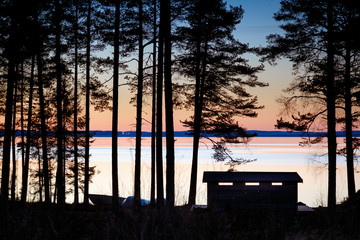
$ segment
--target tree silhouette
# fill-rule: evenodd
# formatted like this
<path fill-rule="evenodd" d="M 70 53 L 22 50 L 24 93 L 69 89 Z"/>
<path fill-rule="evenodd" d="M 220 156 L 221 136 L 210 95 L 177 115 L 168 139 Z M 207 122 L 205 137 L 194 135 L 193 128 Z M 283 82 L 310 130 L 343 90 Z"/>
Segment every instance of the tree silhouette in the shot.
<path fill-rule="evenodd" d="M 21 29 L 24 25 L 24 16 L 26 16 L 24 10 L 28 6 L 26 1 L 7 1 L 2 4 L 2 10 L 1 15 L 6 22 L 3 26 L 3 48 L 4 60 L 7 65 L 7 70 L 6 100 L 4 132 L 3 156 L 2 167 L 1 196 L 1 200 L 7 200 L 9 193 L 9 186 L 11 145 L 12 127 L 13 129 L 12 122 L 13 115 L 12 110 L 14 98 L 14 89 L 17 78 L 17 74 L 16 67 L 19 63 L 22 54 L 20 50 L 23 43 L 21 39 Z"/>
<path fill-rule="evenodd" d="M 152 107 L 151 130 L 151 186 L 150 201 L 151 205 L 155 205 L 155 188 L 156 176 L 155 172 L 156 164 L 156 103 L 157 105 L 156 98 L 156 72 L 157 68 L 156 63 L 157 58 L 156 57 L 157 50 L 156 46 L 157 40 L 157 0 L 153 0 L 153 23 L 152 21 L 153 29 L 153 43 L 152 60 L 153 64 L 152 71 Z"/>
<path fill-rule="evenodd" d="M 160 31 L 163 32 L 164 42 L 164 74 L 165 96 L 165 103 L 166 125 L 166 199 L 167 197 L 166 206 L 171 218 L 174 204 L 175 196 L 174 187 L 175 189 L 174 176 L 175 165 L 174 132 L 173 108 L 172 81 L 172 61 L 171 56 L 172 56 L 171 23 L 171 18 L 170 1 L 160 0 Z"/>
<path fill-rule="evenodd" d="M 27 129 L 26 140 L 27 138 L 26 147 L 26 153 L 25 162 L 23 166 L 22 183 L 21 201 L 26 202 L 28 183 L 28 175 L 29 167 L 30 155 L 30 151 L 32 124 L 32 119 L 33 99 L 34 79 L 34 69 L 35 65 L 34 60 L 35 57 L 33 55 L 32 60 L 31 69 L 30 84 L 29 95 L 28 118 Z"/>
<path fill-rule="evenodd" d="M 47 135 L 47 131 L 45 111 L 44 87 L 43 76 L 43 63 L 42 58 L 44 35 L 45 35 L 42 27 L 37 17 L 36 35 L 38 37 L 37 41 L 38 45 L 36 49 L 37 51 L 36 55 L 37 59 L 37 69 L 38 77 L 39 97 L 40 113 L 41 123 L 41 134 L 43 166 L 44 179 L 45 197 L 45 201 L 48 205 L 51 201 L 50 196 L 50 185 L 48 161 L 48 154 Z M 36 16 L 38 16 L 40 11 L 40 4 L 38 4 L 38 11 Z"/>
<path fill-rule="evenodd" d="M 89 185 L 90 175 L 86 173 L 90 171 L 89 163 L 90 161 L 90 106 L 92 105 L 95 111 L 103 111 L 106 109 L 111 109 L 109 102 L 111 99 L 106 86 L 99 80 L 95 74 L 100 74 L 110 68 L 109 63 L 103 58 L 97 56 L 97 51 L 102 50 L 105 46 L 105 41 L 102 41 L 103 33 L 109 28 L 109 24 L 103 24 L 104 20 L 110 16 L 105 17 L 104 8 L 101 2 L 92 0 L 92 1 L 81 2 L 75 1 L 75 7 L 69 7 L 67 19 L 69 29 L 67 33 L 69 43 L 73 50 L 73 55 L 69 52 L 71 59 L 68 64 L 73 64 L 74 68 L 75 94 L 74 119 L 78 118 L 79 105 L 78 100 L 82 96 L 78 96 L 78 73 L 82 66 L 85 77 L 85 85 L 84 89 L 85 93 L 85 117 L 89 119 L 85 123 L 85 181 L 85 187 L 84 202 L 88 204 Z M 75 186 L 75 203 L 78 197 L 77 188 Z M 74 122 L 74 132 L 77 132 L 78 124 Z M 74 167 L 74 177 L 78 179 L 76 172 L 78 168 Z M 78 161 L 75 155 L 75 166 Z M 73 147 L 78 149 L 77 144 Z M 86 19 L 86 21 L 81 21 L 81 19 Z M 73 136 L 77 139 L 77 134 Z M 73 153 L 77 155 L 77 150 Z M 81 52 L 84 48 L 85 53 Z M 73 183 L 76 185 L 77 181 Z"/>
<path fill-rule="evenodd" d="M 156 100 L 157 104 L 156 109 L 157 109 L 156 116 L 156 176 L 157 182 L 156 180 L 157 186 L 157 205 L 159 209 L 164 205 L 163 198 L 164 200 L 163 177 L 163 167 L 162 144 L 162 116 L 163 103 L 162 105 L 163 99 L 163 81 L 164 65 L 163 67 L 164 61 L 163 57 L 164 51 L 164 34 L 163 29 L 159 29 L 158 55 L 157 68 L 157 87 L 156 91 L 157 93 Z"/>
<path fill-rule="evenodd" d="M 16 121 L 17 103 L 17 96 L 18 84 L 19 80 L 18 78 L 15 84 L 15 89 L 13 105 L 13 118 L 12 127 L 13 125 L 12 134 L 12 147 L 13 145 L 12 152 L 12 165 L 11 184 L 11 200 L 14 201 L 15 201 L 15 194 L 16 168 L 16 147 L 15 149 L 16 143 L 16 131 L 14 126 L 16 125 Z M 19 73 L 17 75 L 20 75 L 17 66 L 17 70 L 15 70 Z"/>
<path fill-rule="evenodd" d="M 92 2 L 93 1 L 89 0 L 87 2 L 88 4 L 87 9 L 88 9 L 87 13 L 86 34 L 86 101 L 85 105 L 86 111 L 86 121 L 85 137 L 86 141 L 85 148 L 85 181 L 84 198 L 84 202 L 85 204 L 89 204 L 89 174 L 90 142 L 90 56 L 91 34 L 91 29 L 90 31 L 91 23 L 91 14 Z"/>
<path fill-rule="evenodd" d="M 114 34 L 114 65 L 113 88 L 113 106 L 112 129 L 112 181 L 113 187 L 112 185 L 113 191 L 112 200 L 113 210 L 116 211 L 118 210 L 118 199 L 119 195 L 118 190 L 118 158 L 117 154 L 118 120 L 118 87 L 119 71 L 118 73 L 119 67 L 119 39 L 120 17 L 120 0 L 115 0 L 115 11 Z"/>
<path fill-rule="evenodd" d="M 78 0 L 75 0 L 74 4 L 75 6 L 74 32 L 74 41 L 75 39 L 74 48 L 74 102 L 74 150 L 75 154 L 74 155 L 74 203 L 77 204 L 79 203 L 78 182 L 79 182 L 78 173 L 78 154 L 77 156 L 78 148 L 78 125 L 77 121 L 78 117 L 78 44 L 78 35 L 79 29 L 78 31 L 79 11 L 79 4 Z"/>
<path fill-rule="evenodd" d="M 328 206 L 330 209 L 330 211 L 334 211 L 336 204 L 336 144 L 337 146 L 336 137 L 336 130 L 335 95 L 335 85 L 334 56 L 335 52 L 334 43 L 334 33 L 333 2 L 332 0 L 329 0 L 326 11 L 327 17 L 327 28 L 328 26 L 327 39 L 327 82 L 326 86 L 327 92 L 326 96 L 327 100 L 327 110 L 328 112 L 327 117 L 328 139 L 329 168 L 328 198 Z"/>
<path fill-rule="evenodd" d="M 24 73 L 24 65 L 22 62 L 21 67 L 21 81 L 20 100 L 20 122 L 21 140 L 21 145 L 20 143 L 21 151 L 21 162 L 24 163 L 25 159 L 25 147 L 24 143 L 25 139 L 24 120 L 24 96 L 25 92 Z M 14 182 L 15 188 L 16 186 L 16 167 L 15 170 L 13 170 L 15 177 Z M 11 189 L 14 190 L 14 195 L 16 194 L 15 191 L 15 189 Z"/>
<path fill-rule="evenodd" d="M 356 92 L 358 88 L 358 81 L 355 73 L 358 67 L 354 59 L 359 50 L 358 45 L 359 37 L 351 34 L 359 28 L 359 17 L 360 19 L 359 11 L 360 7 L 359 4 L 349 1 L 342 1 L 336 4 L 336 10 L 337 9 L 335 18 L 343 20 L 338 23 L 340 30 L 336 31 L 335 38 L 341 44 L 337 44 L 337 49 L 342 48 L 343 50 L 338 53 L 343 59 L 345 67 L 344 71 L 344 88 L 343 93 L 345 113 L 346 148 L 348 191 L 349 198 L 354 198 L 356 193 L 354 173 L 354 152 L 353 145 L 354 145 L 352 132 L 353 122 L 357 120 L 352 112 L 354 95 L 353 92 Z"/>
<path fill-rule="evenodd" d="M 220 131 L 220 127 L 224 129 L 237 123 L 233 121 L 233 117 L 241 115 L 255 117 L 255 110 L 262 107 L 257 106 L 257 98 L 247 93 L 244 87 L 266 86 L 266 84 L 257 81 L 255 73 L 261 70 L 263 66 L 255 67 L 249 66 L 244 59 L 240 56 L 249 50 L 247 46 L 235 40 L 232 33 L 242 17 L 243 11 L 241 7 L 232 7 L 228 10 L 225 2 L 216 0 L 210 2 L 200 0 L 190 3 L 186 17 L 187 25 L 178 27 L 178 33 L 184 40 L 180 42 L 181 52 L 177 59 L 178 63 L 177 68 L 180 73 L 191 80 L 195 79 L 195 84 L 185 88 L 185 107 L 189 109 L 193 108 L 194 113 L 190 120 L 184 121 L 184 125 L 190 127 L 193 131 L 193 152 L 189 199 L 189 204 L 195 204 L 197 175 L 198 150 L 200 137 L 206 136 L 206 132 L 210 133 L 215 129 Z M 214 142 L 218 150 L 225 148 L 224 142 Z M 227 151 L 218 151 L 215 156 L 219 156 Z M 248 77 L 243 81 L 242 76 Z"/>
<path fill-rule="evenodd" d="M 57 138 L 57 173 L 56 177 L 57 197 L 57 202 L 60 206 L 64 205 L 65 201 L 65 194 L 63 182 L 63 146 L 62 142 L 63 136 L 62 101 L 62 75 L 61 52 L 61 35 L 62 7 L 60 4 L 59 0 L 56 0 L 54 5 L 55 9 L 54 17 L 55 33 L 55 53 L 56 75 L 56 92 L 57 124 L 56 134 Z"/>
<path fill-rule="evenodd" d="M 143 38 L 143 0 L 138 0 L 137 4 L 138 10 L 138 17 L 137 15 L 138 23 L 138 58 L 137 91 L 137 104 L 136 127 L 136 145 L 135 149 L 136 153 L 135 158 L 135 166 L 134 199 L 134 205 L 135 209 L 139 209 L 141 205 L 140 198 L 140 184 L 141 184 L 140 180 L 141 158 L 141 148 L 142 114 L 142 110 L 143 88 L 143 59 L 144 55 Z"/>
<path fill-rule="evenodd" d="M 268 38 L 271 46 L 273 47 L 269 53 L 270 59 L 274 59 L 277 56 L 287 56 L 294 64 L 295 70 L 304 70 L 303 76 L 297 79 L 300 81 L 289 88 L 290 91 L 298 89 L 305 94 L 299 98 L 313 100 L 313 103 L 320 102 L 326 107 L 317 111 L 314 107 L 311 113 L 299 114 L 299 116 L 294 116 L 294 122 L 287 122 L 282 119 L 278 121 L 277 127 L 289 127 L 295 130 L 300 130 L 305 131 L 310 128 L 316 118 L 326 113 L 327 134 L 328 146 L 328 169 L 329 173 L 328 196 L 328 207 L 333 211 L 336 203 L 336 113 L 335 108 L 339 93 L 337 90 L 335 66 L 336 41 L 335 37 L 336 21 L 334 15 L 334 1 L 310 1 L 303 0 L 299 1 L 292 1 L 282 2 L 282 6 L 279 12 L 275 14 L 275 20 L 282 21 L 286 23 L 282 27 L 285 31 L 285 36 L 275 35 L 270 35 Z M 297 96 L 284 101 L 285 103 L 289 103 L 293 100 L 299 99 Z"/>

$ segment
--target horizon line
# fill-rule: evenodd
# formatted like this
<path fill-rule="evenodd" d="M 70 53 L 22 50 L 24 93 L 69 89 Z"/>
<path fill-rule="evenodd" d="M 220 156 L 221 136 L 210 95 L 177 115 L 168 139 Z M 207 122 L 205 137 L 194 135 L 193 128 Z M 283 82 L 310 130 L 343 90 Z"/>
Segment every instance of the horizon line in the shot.
<path fill-rule="evenodd" d="M 250 134 L 258 134 L 253 137 L 312 137 L 320 137 L 318 136 L 326 137 L 326 132 L 318 132 L 314 131 L 310 132 L 291 132 L 279 130 L 272 131 L 268 130 L 246 130 Z M 94 137 L 111 137 L 112 130 L 92 130 L 91 133 L 94 133 Z M 191 130 L 185 130 L 183 131 L 174 131 L 175 137 L 192 137 Z M 130 130 L 128 131 L 118 131 L 118 137 L 135 137 L 136 131 Z M 142 137 L 151 137 L 151 131 L 142 131 Z M 346 137 L 346 132 L 344 131 L 337 131 L 337 137 Z M 360 131 L 352 131 L 354 137 L 360 137 Z M 167 136 L 164 130 L 162 133 L 163 137 Z"/>

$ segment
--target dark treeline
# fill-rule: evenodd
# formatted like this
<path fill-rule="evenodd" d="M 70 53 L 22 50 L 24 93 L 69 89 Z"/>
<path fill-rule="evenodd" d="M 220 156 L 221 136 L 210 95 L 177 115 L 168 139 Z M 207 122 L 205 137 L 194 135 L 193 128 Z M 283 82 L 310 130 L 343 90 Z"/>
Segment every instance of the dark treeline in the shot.
<path fill-rule="evenodd" d="M 336 201 L 336 154 L 347 155 L 349 198 L 355 195 L 353 155 L 359 143 L 352 135 L 352 129 L 358 118 L 357 112 L 359 91 L 359 39 L 355 33 L 359 27 L 359 5 L 352 1 L 318 0 L 297 0 L 281 1 L 281 8 L 275 15 L 275 19 L 283 23 L 284 35 L 269 35 L 267 48 L 254 49 L 234 38 L 233 33 L 245 13 L 241 6 L 229 6 L 224 0 L 121 0 L 59 0 L 47 1 L 5 0 L 0 3 L 0 60 L 1 168 L 1 198 L 5 203 L 10 197 L 14 201 L 20 199 L 24 202 L 34 199 L 41 202 L 64 205 L 68 193 L 74 194 L 74 204 L 89 204 L 89 184 L 97 169 L 90 167 L 90 146 L 93 137 L 90 129 L 91 107 L 97 111 L 112 110 L 112 167 L 113 209 L 118 210 L 119 185 L 117 144 L 119 116 L 126 114 L 118 111 L 119 104 L 136 104 L 136 141 L 134 179 L 134 203 L 136 210 L 140 209 L 141 190 L 141 138 L 143 118 L 143 103 L 151 98 L 152 149 L 151 153 L 151 204 L 163 208 L 165 195 L 167 211 L 171 214 L 175 196 L 174 170 L 175 166 L 173 113 L 176 108 L 186 109 L 194 113 L 182 123 L 192 131 L 193 147 L 189 199 L 188 204 L 196 204 L 199 140 L 207 137 L 213 144 L 214 158 L 233 166 L 251 161 L 243 158 L 234 159 L 226 143 L 247 143 L 256 134 L 247 130 L 238 122 L 239 116 L 256 117 L 259 106 L 257 97 L 249 93 L 249 88 L 266 87 L 267 83 L 258 81 L 257 74 L 265 69 L 263 65 L 251 66 L 243 56 L 247 53 L 262 55 L 264 61 L 274 62 L 282 56 L 292 60 L 297 77 L 287 91 L 289 95 L 281 99 L 287 111 L 294 114 L 291 120 L 280 118 L 275 126 L 293 131 L 326 130 L 328 143 L 329 194 L 328 207 L 334 208 Z M 118 103 L 119 87 L 125 83 L 135 95 L 130 103 Z M 346 149 L 337 149 L 336 134 L 337 125 L 343 126 L 346 133 Z M 162 139 L 163 123 L 166 130 L 166 166 L 162 154 Z M 20 184 L 16 182 L 18 171 L 17 162 L 19 162 L 22 175 Z M 320 138 L 308 138 L 311 143 L 320 142 Z M 16 185 L 20 185 L 21 195 L 16 192 Z M 165 165 L 166 179 L 162 179 Z M 79 196 L 79 190 L 83 192 L 83 200 Z"/>
<path fill-rule="evenodd" d="M 84 192 L 84 202 L 87 202 L 88 187 L 92 177 L 96 171 L 94 167 L 89 167 L 89 147 L 91 140 L 89 125 L 90 95 L 95 110 L 112 109 L 108 106 L 111 98 L 106 87 L 95 74 L 91 76 L 90 69 L 96 73 L 101 73 L 109 66 L 98 63 L 106 60 L 95 56 L 95 52 L 106 48 L 106 43 L 98 41 L 105 33 L 106 26 L 100 27 L 96 25 L 95 16 L 100 16 L 104 13 L 99 2 L 80 3 L 80 1 L 39 1 L 30 2 L 26 1 L 2 1 L 1 6 L 1 91 L 2 99 L 1 112 L 6 122 L 2 127 L 4 131 L 3 139 L 1 195 L 3 199 L 7 199 L 9 191 L 9 177 L 11 173 L 11 197 L 15 201 L 15 185 L 21 186 L 21 201 L 28 201 L 27 197 L 48 203 L 53 202 L 64 204 L 66 194 L 73 193 L 75 203 L 79 203 L 79 188 Z M 16 160 L 21 163 L 20 168 L 22 173 L 21 182 L 16 184 L 17 165 Z M 7 131 L 20 133 L 20 137 L 14 134 L 9 135 Z M 13 150 L 11 169 L 10 166 L 10 154 Z M 19 156 L 15 151 L 15 146 L 19 147 Z M 13 106 L 11 112 L 6 104 Z M 21 139 L 15 141 L 15 136 Z M 84 84 L 80 79 L 85 79 Z M 19 160 L 15 158 L 21 156 Z"/>
<path fill-rule="evenodd" d="M 28 197 L 49 203 L 55 202 L 63 206 L 68 193 L 74 193 L 74 203 L 89 203 L 89 183 L 96 169 L 89 167 L 90 156 L 89 151 L 92 135 L 90 131 L 91 106 L 98 111 L 111 110 L 113 114 L 112 133 L 113 198 L 118 198 L 117 139 L 119 117 L 124 113 L 118 113 L 118 103 L 119 85 L 126 84 L 136 94 L 132 102 L 137 107 L 134 185 L 135 208 L 140 208 L 141 140 L 143 103 L 149 96 L 152 100 L 152 134 L 153 139 L 151 199 L 154 205 L 155 198 L 163 199 L 166 192 L 167 206 L 173 206 L 175 197 L 174 186 L 174 135 L 173 112 L 175 107 L 194 110 L 193 116 L 183 122 L 194 136 L 193 163 L 189 203 L 195 204 L 199 139 L 203 137 L 220 136 L 219 141 L 213 141 L 215 152 L 214 156 L 219 160 L 239 163 L 243 160 L 233 159 L 225 144 L 246 141 L 251 135 L 235 121 L 238 116 L 256 117 L 257 100 L 245 88 L 268 85 L 257 81 L 256 73 L 263 69 L 262 65 L 251 67 L 241 55 L 254 51 L 235 39 L 232 35 L 244 12 L 240 6 L 229 6 L 223 1 L 189 1 L 185 0 L 169 1 L 89 1 L 66 0 L 31 2 L 19 0 L 1 2 L 1 113 L 4 119 L 2 127 L 2 177 L 1 196 L 4 201 L 11 194 L 13 201 L 18 198 L 15 186 L 21 185 L 21 201 L 29 201 Z M 166 179 L 163 179 L 162 133 L 163 124 L 161 119 L 165 115 L 166 143 Z M 16 182 L 18 171 L 16 162 L 20 162 L 22 182 Z M 175 74 L 181 77 L 181 82 L 173 82 L 171 77 Z M 157 200 L 157 204 L 160 209 L 165 202 Z M 79 190 L 83 191 L 83 199 L 79 199 Z M 19 155 L 15 153 L 15 146 L 19 147 Z M 114 201 L 114 209 L 118 208 L 118 201 Z M 132 68 L 136 63 L 137 71 Z"/>

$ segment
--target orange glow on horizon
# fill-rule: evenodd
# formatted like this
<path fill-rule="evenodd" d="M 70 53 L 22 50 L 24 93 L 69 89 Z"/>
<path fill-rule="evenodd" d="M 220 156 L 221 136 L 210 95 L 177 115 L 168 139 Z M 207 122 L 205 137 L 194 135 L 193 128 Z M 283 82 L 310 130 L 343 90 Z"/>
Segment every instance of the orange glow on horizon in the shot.
<path fill-rule="evenodd" d="M 272 131 L 276 130 L 274 126 L 276 122 L 277 114 L 268 114 L 274 110 L 268 109 L 258 110 L 259 114 L 257 118 L 239 118 L 237 119 L 240 125 L 245 128 L 249 130 L 259 130 Z M 111 131 L 112 127 L 112 114 L 109 110 L 104 112 L 91 112 L 90 126 L 91 130 Z M 118 131 L 135 131 L 136 125 L 135 126 L 136 120 L 135 107 L 131 106 L 132 110 L 131 112 L 127 112 L 127 114 L 119 113 L 118 126 Z M 189 129 L 185 128 L 181 122 L 189 117 L 193 113 L 188 111 L 174 111 L 174 127 L 175 131 L 185 131 Z M 142 127 L 143 131 L 151 131 L 151 115 L 144 114 L 143 118 L 144 118 Z M 163 120 L 163 128 L 165 131 L 165 124 Z"/>
<path fill-rule="evenodd" d="M 274 126 L 281 110 L 281 106 L 275 101 L 283 94 L 282 90 L 289 86 L 289 83 L 293 77 L 291 73 L 291 64 L 285 61 L 280 61 L 277 66 L 266 66 L 266 71 L 259 73 L 258 76 L 259 81 L 269 83 L 268 87 L 258 87 L 246 89 L 254 96 L 258 96 L 258 105 L 264 106 L 264 109 L 257 110 L 258 117 L 254 118 L 244 117 L 239 117 L 237 120 L 241 126 L 249 130 L 259 130 L 272 131 L 276 130 Z M 130 93 L 127 86 L 121 86 L 119 89 L 119 108 L 118 131 L 135 131 L 136 125 L 136 107 L 129 103 L 133 93 Z M 91 130 L 97 130 L 110 131 L 112 128 L 112 115 L 111 111 L 99 112 L 93 112 L 91 113 L 90 126 Z M 143 131 L 151 131 L 151 100 L 149 96 L 146 96 L 144 100 L 143 115 Z M 174 127 L 175 131 L 183 131 L 187 130 L 180 121 L 183 121 L 193 114 L 191 111 L 181 110 L 174 110 Z M 163 130 L 165 130 L 165 124 L 163 124 Z"/>

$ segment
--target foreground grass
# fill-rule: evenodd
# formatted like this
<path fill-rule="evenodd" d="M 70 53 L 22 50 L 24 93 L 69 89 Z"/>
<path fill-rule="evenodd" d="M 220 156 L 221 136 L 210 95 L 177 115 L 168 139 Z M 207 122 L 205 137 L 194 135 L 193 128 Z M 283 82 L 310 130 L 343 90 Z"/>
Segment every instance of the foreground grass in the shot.
<path fill-rule="evenodd" d="M 37 203 L 6 202 L 0 205 L 0 239 L 127 239 L 204 239 L 208 240 L 215 239 L 338 239 L 360 239 L 360 211 L 359 204 L 343 204 L 336 209 L 336 218 L 334 223 L 330 224 L 326 208 L 320 208 L 311 213 L 281 213 L 272 211 L 239 213 L 219 213 L 207 211 L 197 212 L 191 212 L 188 207 L 176 207 L 172 219 L 166 214 L 150 208 L 143 208 L 140 213 L 134 214 L 133 209 L 121 208 L 117 214 L 113 214 L 110 208 L 102 207 L 77 205 L 79 206 L 67 205 L 61 210 L 56 205 L 47 206 Z"/>

